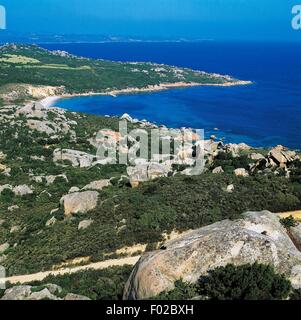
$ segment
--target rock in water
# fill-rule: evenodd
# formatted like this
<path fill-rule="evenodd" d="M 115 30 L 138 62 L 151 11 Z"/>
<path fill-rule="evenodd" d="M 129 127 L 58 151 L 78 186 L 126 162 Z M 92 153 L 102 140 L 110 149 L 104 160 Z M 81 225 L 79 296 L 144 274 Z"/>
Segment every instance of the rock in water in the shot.
<path fill-rule="evenodd" d="M 301 288 L 301 252 L 297 249 L 276 215 L 267 211 L 261 212 L 248 212 L 244 214 L 244 219 L 234 221 L 226 220 L 189 232 L 177 239 L 165 243 L 166 250 L 159 250 L 144 254 L 135 267 L 125 287 L 124 299 L 146 299 L 157 295 L 161 292 L 174 289 L 174 281 L 182 279 L 186 282 L 196 283 L 201 275 L 206 275 L 209 270 L 229 264 L 240 265 L 257 262 L 273 266 L 277 272 L 285 274 L 292 282 L 295 288 Z"/>

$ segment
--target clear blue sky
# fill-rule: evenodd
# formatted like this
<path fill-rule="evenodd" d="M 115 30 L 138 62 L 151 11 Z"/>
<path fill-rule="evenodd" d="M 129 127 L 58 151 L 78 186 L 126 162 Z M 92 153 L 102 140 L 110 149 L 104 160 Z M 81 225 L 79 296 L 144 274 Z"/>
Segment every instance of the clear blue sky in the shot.
<path fill-rule="evenodd" d="M 57 33 L 94 34 L 140 36 L 181 37 L 219 39 L 249 39 L 272 40 L 282 39 L 287 40 L 301 40 L 301 31 L 296 31 L 291 28 L 291 21 L 292 17 L 291 10 L 294 4 L 301 4 L 301 0 L 0 0 L 0 5 L 5 5 L 7 12 L 7 23 L 8 30 L 42 33 Z"/>

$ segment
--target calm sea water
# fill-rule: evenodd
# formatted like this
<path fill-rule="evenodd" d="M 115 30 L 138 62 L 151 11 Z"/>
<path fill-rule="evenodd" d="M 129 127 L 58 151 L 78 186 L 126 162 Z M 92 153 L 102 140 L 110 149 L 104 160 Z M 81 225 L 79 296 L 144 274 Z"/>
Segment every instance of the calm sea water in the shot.
<path fill-rule="evenodd" d="M 61 100 L 55 105 L 74 111 L 105 115 L 119 115 L 127 113 L 140 119 L 145 119 L 172 127 L 185 127 L 203 128 L 207 136 L 213 133 L 229 142 L 245 142 L 256 147 L 270 146 L 282 144 L 292 148 L 301 149 L 301 43 L 237 43 L 203 42 L 201 43 L 121 43 L 99 44 L 73 44 L 43 45 L 49 49 L 60 49 L 82 56 L 122 61 L 149 61 L 168 64 L 231 75 L 243 80 L 251 80 L 255 82 L 252 86 L 232 87 L 201 87 L 185 89 L 180 89 L 148 94 L 122 95 L 116 98 L 99 96 L 74 98 Z M 219 128 L 218 132 L 213 131 L 215 127 Z"/>

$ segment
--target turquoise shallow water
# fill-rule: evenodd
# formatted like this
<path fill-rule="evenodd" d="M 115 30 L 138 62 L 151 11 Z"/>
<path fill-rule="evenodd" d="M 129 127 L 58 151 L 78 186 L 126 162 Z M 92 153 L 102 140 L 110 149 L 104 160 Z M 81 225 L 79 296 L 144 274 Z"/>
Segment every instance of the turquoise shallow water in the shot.
<path fill-rule="evenodd" d="M 272 146 L 278 144 L 282 144 L 292 148 L 301 149 L 301 63 L 300 58 L 301 44 L 293 43 L 229 43 L 206 42 L 202 43 L 152 43 L 86 44 L 46 45 L 50 49 L 60 49 L 84 56 L 124 61 L 152 61 L 202 70 L 232 75 L 241 79 L 254 81 L 254 85 L 237 87 L 199 87 L 184 89 L 178 89 L 149 94 L 121 95 L 116 98 L 107 96 L 79 97 L 60 100 L 56 105 L 70 110 L 105 115 L 119 115 L 127 113 L 140 119 L 145 119 L 172 127 L 179 127 L 183 126 L 204 129 L 207 136 L 213 133 L 229 142 L 244 142 L 257 147 Z M 213 131 L 215 127 L 219 128 L 218 132 Z"/>

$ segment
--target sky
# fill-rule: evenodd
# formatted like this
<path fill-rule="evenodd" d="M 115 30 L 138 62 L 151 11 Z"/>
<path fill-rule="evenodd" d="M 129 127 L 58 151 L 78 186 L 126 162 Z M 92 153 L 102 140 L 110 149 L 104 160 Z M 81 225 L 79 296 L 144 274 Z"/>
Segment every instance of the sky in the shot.
<path fill-rule="evenodd" d="M 14 32 L 23 32 L 55 34 L 95 34 L 137 37 L 188 38 L 226 40 L 301 40 L 301 30 L 293 30 L 291 23 L 293 17 L 292 8 L 295 4 L 301 4 L 301 0 L 0 0 L 0 5 L 5 6 L 7 14 L 7 30 Z"/>

